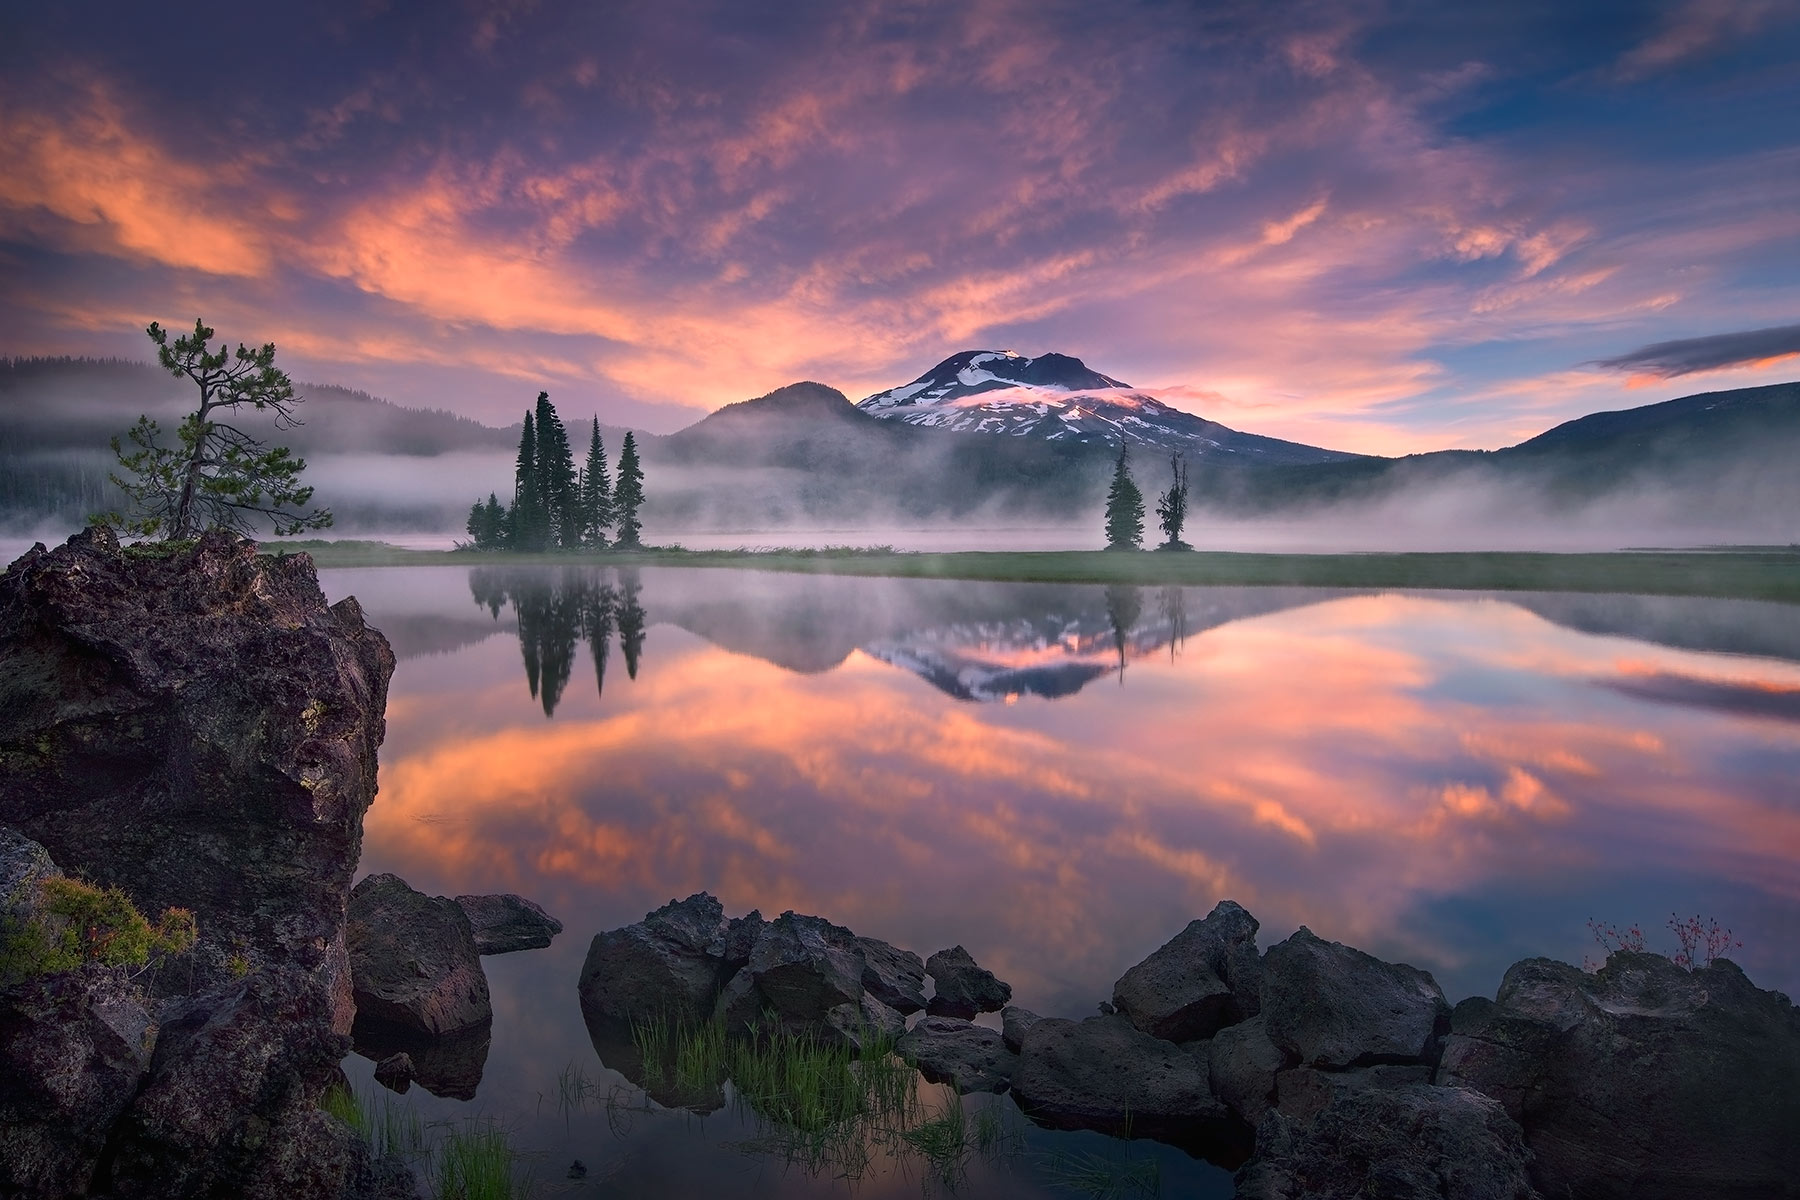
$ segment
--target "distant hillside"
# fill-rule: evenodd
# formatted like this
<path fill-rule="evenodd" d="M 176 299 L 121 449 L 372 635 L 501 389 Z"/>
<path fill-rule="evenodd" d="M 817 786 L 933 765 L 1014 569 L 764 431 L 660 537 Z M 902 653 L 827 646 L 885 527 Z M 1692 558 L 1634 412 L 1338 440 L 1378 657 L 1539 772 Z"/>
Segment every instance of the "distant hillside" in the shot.
<path fill-rule="evenodd" d="M 1102 492 L 1114 451 L 1102 446 L 962 434 L 883 421 L 858 410 L 838 390 L 807 381 L 722 409 L 668 437 L 646 440 L 645 462 L 666 469 L 649 484 L 659 520 L 705 528 L 735 529 L 828 522 L 886 523 L 968 517 L 977 513 L 993 519 L 1050 523 L 1082 516 Z"/>
<path fill-rule="evenodd" d="M 1597 508 L 1639 540 L 1654 530 L 1704 526 L 1744 540 L 1800 541 L 1800 382 L 1691 396 L 1572 420 L 1512 447 L 1492 452 L 1446 451 L 1395 458 L 1359 457 L 1284 465 L 1237 453 L 1196 457 L 1191 479 L 1198 516 L 1305 518 L 1322 513 L 1367 514 L 1354 528 L 1378 530 L 1397 515 L 1457 511 L 1494 524 L 1530 517 L 1541 522 Z M 647 519 L 654 531 L 877 527 L 942 522 L 1045 525 L 1092 520 L 1102 502 L 1117 443 L 1085 438 L 994 434 L 883 418 L 821 383 L 804 382 L 725 407 L 671 436 L 637 435 L 647 473 Z M 367 394 L 328 385 L 302 384 L 304 425 L 273 435 L 309 459 L 308 476 L 345 529 L 460 531 L 470 502 L 489 491 L 508 493 L 520 427 L 497 429 L 447 411 L 406 409 Z M 150 364 L 76 359 L 0 359 L 0 522 L 21 527 L 46 518 L 65 522 L 119 504 L 106 476 L 115 465 L 106 445 L 144 411 L 171 422 L 187 409 L 187 386 Z M 1123 387 L 1063 355 L 999 364 L 1037 380 Z M 1145 445 L 1133 468 L 1148 500 L 1167 484 L 1161 448 Z M 578 457 L 586 449 L 586 424 L 578 413 L 564 413 Z M 609 458 L 616 466 L 623 428 L 602 426 Z"/>
<path fill-rule="evenodd" d="M 113 359 L 36 358 L 0 360 L 0 422 L 9 455 L 48 450 L 103 450 L 111 437 L 123 435 L 139 414 L 148 414 L 168 427 L 193 405 L 194 388 L 153 364 Z M 517 428 L 509 434 L 446 410 L 405 408 L 374 396 L 333 385 L 298 382 L 301 424 L 280 432 L 279 442 L 302 454 L 358 452 L 429 456 L 459 451 L 510 450 L 517 446 Z M 270 423 L 254 414 L 246 414 L 244 424 L 253 429 Z"/>

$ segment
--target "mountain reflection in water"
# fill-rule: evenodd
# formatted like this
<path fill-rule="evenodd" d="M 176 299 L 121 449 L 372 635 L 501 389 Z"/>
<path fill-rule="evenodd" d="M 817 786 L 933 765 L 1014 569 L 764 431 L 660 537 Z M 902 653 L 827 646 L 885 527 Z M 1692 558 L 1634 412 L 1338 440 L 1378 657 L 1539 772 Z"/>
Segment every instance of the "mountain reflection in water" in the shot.
<path fill-rule="evenodd" d="M 840 1196 L 843 1185 L 745 1169 L 728 1112 L 683 1126 L 651 1119 L 616 1135 L 602 1111 L 568 1120 L 546 1101 L 572 1066 L 612 1088 L 629 1082 L 595 1056 L 574 987 L 591 937 L 695 891 L 711 890 L 731 913 L 811 912 L 923 955 L 959 943 L 1013 987 L 1016 1002 L 1047 1016 L 1088 1016 L 1123 971 L 1227 896 L 1258 916 L 1265 949 L 1299 927 L 1432 971 L 1452 1000 L 1494 992 L 1508 964 L 1540 953 L 1574 962 L 1595 951 L 1586 919 L 1643 923 L 1654 946 L 1669 911 L 1715 915 L 1745 942 L 1736 959 L 1761 987 L 1800 988 L 1800 720 L 1800 613 L 1786 604 L 1675 598 L 1040 585 L 833 577 L 706 569 L 494 567 L 328 570 L 329 598 L 355 594 L 399 654 L 361 871 L 393 871 L 428 894 L 522 893 L 567 924 L 551 949 L 487 959 L 496 1020 L 472 1110 L 503 1118 L 549 1160 L 617 1163 L 618 1195 Z M 967 1194 L 1040 1198 L 1055 1194 L 1023 1173 L 987 1176 Z M 918 1197 L 918 1181 L 865 1183 L 861 1200 Z M 1174 1159 L 1164 1159 L 1165 1194 L 1206 1194 Z M 447 1071 L 443 1091 L 466 1093 L 463 1077 Z"/>

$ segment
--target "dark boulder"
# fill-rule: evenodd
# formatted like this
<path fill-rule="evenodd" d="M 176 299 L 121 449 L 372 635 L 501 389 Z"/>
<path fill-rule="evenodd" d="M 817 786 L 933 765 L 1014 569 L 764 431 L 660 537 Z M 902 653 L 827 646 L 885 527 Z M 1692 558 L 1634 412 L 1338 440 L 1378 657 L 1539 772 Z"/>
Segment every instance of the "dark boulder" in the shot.
<path fill-rule="evenodd" d="M 1656 954 L 1620 952 L 1595 975 L 1546 959 L 1525 960 L 1508 969 L 1491 1010 L 1471 1013 L 1445 1045 L 1438 1080 L 1474 1088 L 1494 1098 L 1523 1129 L 1526 1144 L 1536 1156 L 1532 1179 L 1546 1196 L 1672 1200 L 1677 1197 L 1797 1197 L 1800 1189 L 1800 1011 L 1782 994 L 1758 989 L 1728 960 L 1691 972 Z"/>
<path fill-rule="evenodd" d="M 477 952 L 483 956 L 549 947 L 555 935 L 562 933 L 563 924 L 534 902 L 513 894 L 459 895 L 455 900 L 469 918 L 473 930 Z"/>
<path fill-rule="evenodd" d="M 1275 1101 L 1277 1075 L 1286 1064 L 1285 1056 L 1268 1038 L 1264 1018 L 1259 1015 L 1220 1031 L 1212 1038 L 1208 1055 L 1210 1085 L 1214 1094 L 1253 1128 Z"/>
<path fill-rule="evenodd" d="M 874 938 L 856 937 L 856 943 L 863 953 L 866 964 L 862 982 L 866 991 L 887 1006 L 905 1016 L 926 1008 L 924 962 L 916 953 L 898 948 Z"/>
<path fill-rule="evenodd" d="M 1010 985 L 997 979 L 991 972 L 981 968 L 961 945 L 932 954 L 924 967 L 934 983 L 935 991 L 926 1006 L 927 1012 L 933 1015 L 971 1019 L 978 1013 L 999 1011 L 1011 998 L 1012 992 Z"/>
<path fill-rule="evenodd" d="M 265 1150 L 288 1136 L 303 1137 L 301 1129 L 279 1132 L 292 1123 L 309 1123 L 325 1081 L 334 1078 L 349 1041 L 331 1030 L 332 991 L 323 977 L 296 967 L 266 967 L 230 989 L 176 1002 L 163 1017 L 148 1075 L 112 1134 L 110 1171 L 111 1187 L 119 1196 L 146 1197 L 238 1196 L 254 1190 L 252 1184 L 277 1168 L 265 1160 Z"/>
<path fill-rule="evenodd" d="M 1304 927 L 1271 949 L 1264 958 L 1262 994 L 1266 1031 L 1271 1042 L 1303 1065 L 1338 1068 L 1382 1062 L 1432 1062 L 1449 1027 L 1450 1007 L 1429 973 L 1404 964 L 1389 964 L 1341 943 L 1323 941 Z"/>
<path fill-rule="evenodd" d="M 753 947 L 745 971 L 750 975 L 765 1007 L 783 1021 L 797 1025 L 824 1020 L 831 1010 L 843 1004 L 860 1008 L 866 962 L 854 933 L 821 918 L 789 912 L 768 923 Z"/>
<path fill-rule="evenodd" d="M 46 849 L 11 828 L 0 826 L 0 932 L 28 921 L 37 913 L 40 887 L 45 880 L 62 875 Z"/>
<path fill-rule="evenodd" d="M 429 1037 L 442 1037 L 488 1024 L 492 1017 L 488 988 L 468 915 L 456 901 L 423 895 L 392 874 L 376 874 L 359 882 L 351 894 L 348 909 L 348 945 L 359 1025 L 388 1025 Z"/>
<path fill-rule="evenodd" d="M 1201 1146 L 1230 1134 L 1231 1114 L 1210 1092 L 1206 1057 L 1139 1031 L 1120 1016 L 1097 1016 L 1080 1022 L 1051 1018 L 1041 1020 L 1025 1032 L 1012 1082 L 1013 1096 L 1029 1118 L 1048 1127 L 1148 1136 L 1190 1147 Z"/>
<path fill-rule="evenodd" d="M 242 948 L 257 964 L 291 964 L 332 977 L 337 1029 L 348 1031 L 352 1010 L 342 936 L 344 905 L 360 848 L 362 817 L 373 797 L 392 652 L 352 598 L 327 606 L 309 556 L 261 557 L 252 541 L 210 531 L 190 547 L 164 553 L 124 552 L 110 532 L 96 528 L 51 551 L 35 548 L 0 574 L 0 821 L 43 845 L 60 865 L 102 885 L 120 885 L 145 913 L 181 906 L 193 910 L 202 941 L 182 990 L 229 985 L 232 947 Z"/>
<path fill-rule="evenodd" d="M 121 983 L 116 974 L 101 967 L 22 981 L 0 991 L 0 1196 L 55 1197 L 85 1193 L 111 1129 L 125 1111 L 149 1069 L 156 1029 L 143 997 Z"/>
<path fill-rule="evenodd" d="M 43 845 L 63 868 L 124 891 L 147 914 L 178 906 L 194 911 L 200 942 L 178 966 L 155 977 L 167 1000 L 99 996 L 79 974 L 29 982 L 0 1002 L 11 1064 L 0 1083 L 9 1118 L 0 1121 L 0 1170 L 21 1169 L 33 1130 L 55 1109 L 66 1124 L 68 1158 L 31 1167 L 48 1191 L 29 1181 L 16 1195 L 65 1195 L 61 1184 L 90 1170 L 84 1145 L 103 1132 L 108 1150 L 93 1184 L 122 1197 L 346 1196 L 373 1185 L 365 1146 L 360 1161 L 316 1103 L 347 1047 L 354 1010 L 344 931 L 345 907 L 374 781 L 392 653 L 352 598 L 327 606 L 308 556 L 260 557 L 253 542 L 215 531 L 187 547 L 122 550 L 110 532 L 94 528 L 53 551 L 35 548 L 0 574 L 0 822 Z M 45 1034 L 65 1047 L 54 1079 L 28 1074 L 29 1060 Z"/>
<path fill-rule="evenodd" d="M 1113 1008 L 1141 1030 L 1168 1041 L 1182 1042 L 1203 1039 L 1260 1011 L 1261 967 L 1256 946 L 1257 920 L 1237 903 L 1227 900 L 1219 902 L 1206 918 L 1192 921 L 1183 931 L 1121 977 L 1114 986 Z"/>
<path fill-rule="evenodd" d="M 416 1075 L 416 1067 L 410 1055 L 404 1051 L 391 1054 L 376 1063 L 373 1076 L 379 1084 L 398 1094 L 404 1094 L 409 1090 Z"/>
<path fill-rule="evenodd" d="M 672 901 L 631 925 L 596 935 L 589 947 L 578 985 L 582 1011 L 597 1044 L 629 1040 L 630 1022 L 656 1017 L 698 1022 L 709 1017 L 726 974 L 727 926 L 719 900 L 700 892 L 681 901 Z"/>
<path fill-rule="evenodd" d="M 1043 1018 L 1037 1014 L 1018 1006 L 1008 1005 L 1001 1010 L 1002 1026 L 1002 1038 L 1005 1046 L 1016 1054 L 1020 1050 L 1025 1033 Z"/>
<path fill-rule="evenodd" d="M 1539 1200 L 1526 1177 L 1528 1156 L 1517 1128 L 1496 1103 L 1473 1091 L 1414 1083 L 1394 1087 L 1358 1086 L 1342 1082 L 1330 1088 L 1322 1106 L 1308 1117 L 1291 1117 L 1278 1110 L 1269 1112 L 1257 1127 L 1254 1158 L 1237 1173 L 1238 1200 L 1471 1200 Z"/>
<path fill-rule="evenodd" d="M 897 1041 L 896 1051 L 915 1064 L 929 1081 L 951 1084 L 958 1092 L 1004 1092 L 1018 1063 L 1017 1055 L 1005 1046 L 999 1032 L 961 1019 L 927 1016 Z"/>

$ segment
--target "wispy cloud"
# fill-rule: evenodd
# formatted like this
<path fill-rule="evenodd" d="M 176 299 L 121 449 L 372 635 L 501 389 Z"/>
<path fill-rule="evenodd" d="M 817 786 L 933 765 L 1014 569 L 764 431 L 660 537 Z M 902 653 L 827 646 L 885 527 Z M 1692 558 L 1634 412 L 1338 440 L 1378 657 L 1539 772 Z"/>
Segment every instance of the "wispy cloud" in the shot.
<path fill-rule="evenodd" d="M 1718 369 L 1764 364 L 1800 354 L 1800 324 L 1718 334 L 1654 343 L 1615 357 L 1596 360 L 1596 365 L 1615 370 L 1667 379 Z"/>

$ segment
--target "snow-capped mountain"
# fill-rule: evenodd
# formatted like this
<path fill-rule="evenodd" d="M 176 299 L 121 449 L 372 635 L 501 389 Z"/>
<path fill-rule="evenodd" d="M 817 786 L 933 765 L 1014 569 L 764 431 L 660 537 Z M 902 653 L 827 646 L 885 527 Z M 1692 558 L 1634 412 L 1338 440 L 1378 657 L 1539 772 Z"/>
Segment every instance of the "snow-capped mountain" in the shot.
<path fill-rule="evenodd" d="M 1011 351 L 971 350 L 952 355 L 910 383 L 865 397 L 856 407 L 873 416 L 956 431 L 1111 444 L 1123 442 L 1186 453 L 1197 458 L 1223 458 L 1265 464 L 1305 464 L 1351 460 L 1361 456 L 1240 432 L 1165 404 L 1151 394 L 1088 368 L 1080 359 L 1052 352 L 1031 358 Z"/>

